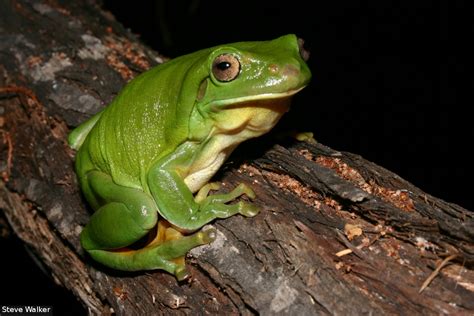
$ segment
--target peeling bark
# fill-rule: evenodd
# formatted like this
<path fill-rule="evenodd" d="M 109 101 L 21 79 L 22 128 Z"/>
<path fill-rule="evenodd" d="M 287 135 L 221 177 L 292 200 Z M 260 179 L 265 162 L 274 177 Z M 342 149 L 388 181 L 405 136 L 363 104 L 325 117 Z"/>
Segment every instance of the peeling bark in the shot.
<path fill-rule="evenodd" d="M 55 279 L 74 294 L 92 314 L 103 314 L 112 311 L 121 315 L 142 315 L 162 313 L 185 314 L 258 314 L 472 314 L 474 310 L 474 228 L 473 213 L 429 195 L 391 172 L 356 155 L 333 150 L 320 144 L 290 142 L 271 146 L 274 140 L 264 138 L 242 146 L 215 178 L 227 190 L 242 182 L 250 184 L 257 194 L 256 202 L 264 209 L 257 217 L 249 219 L 238 216 L 214 222 L 219 237 L 212 244 L 192 250 L 187 260 L 192 276 L 189 282 L 177 283 L 173 276 L 160 272 L 127 273 L 109 270 L 98 265 L 85 255 L 79 244 L 79 233 L 91 214 L 80 194 L 72 166 L 74 153 L 65 143 L 68 131 L 107 104 L 127 81 L 148 68 L 163 61 L 162 57 L 145 47 L 92 1 L 0 1 L 0 170 L 3 180 L 0 186 L 0 206 L 11 229 L 34 253 Z M 425 290 L 419 294 L 420 287 L 444 258 L 450 257 L 449 264 L 440 270 Z M 247 153 L 253 151 L 253 146 L 260 148 L 251 160 Z"/>

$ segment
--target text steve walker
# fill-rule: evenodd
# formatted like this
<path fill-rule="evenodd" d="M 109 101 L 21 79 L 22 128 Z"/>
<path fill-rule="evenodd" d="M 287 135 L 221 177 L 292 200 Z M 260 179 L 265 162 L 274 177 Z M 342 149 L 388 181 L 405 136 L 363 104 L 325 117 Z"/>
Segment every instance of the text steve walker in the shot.
<path fill-rule="evenodd" d="M 9 314 L 13 314 L 35 313 L 39 313 L 43 314 L 52 312 L 52 307 L 50 306 L 37 306 L 39 305 L 34 306 L 25 305 L 23 306 L 1 306 L 1 313 Z"/>

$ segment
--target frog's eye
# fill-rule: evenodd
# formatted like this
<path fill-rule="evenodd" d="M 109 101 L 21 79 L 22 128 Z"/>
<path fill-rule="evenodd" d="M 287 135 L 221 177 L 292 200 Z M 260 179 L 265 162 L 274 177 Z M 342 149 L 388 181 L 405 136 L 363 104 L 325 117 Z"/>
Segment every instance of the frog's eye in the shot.
<path fill-rule="evenodd" d="M 234 55 L 228 54 L 224 54 L 217 56 L 213 63 L 212 68 L 212 72 L 215 77 L 218 81 L 224 82 L 228 82 L 233 80 L 239 75 L 240 71 L 240 63 L 238 59 Z"/>

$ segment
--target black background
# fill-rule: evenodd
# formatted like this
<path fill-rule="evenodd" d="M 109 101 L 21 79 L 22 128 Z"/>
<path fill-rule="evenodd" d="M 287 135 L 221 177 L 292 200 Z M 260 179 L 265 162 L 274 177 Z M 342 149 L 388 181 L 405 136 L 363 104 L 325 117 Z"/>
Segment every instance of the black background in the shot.
<path fill-rule="evenodd" d="M 104 5 L 128 28 L 140 36 L 143 41 L 162 54 L 171 57 L 192 52 L 198 49 L 229 42 L 271 39 L 287 33 L 294 33 L 305 39 L 305 46 L 312 52 L 309 64 L 313 74 L 312 84 L 294 98 L 293 106 L 278 128 L 313 132 L 318 141 L 335 149 L 359 154 L 372 161 L 393 171 L 434 196 L 473 209 L 470 188 L 466 183 L 472 178 L 470 153 L 473 131 L 469 109 L 472 105 L 472 77 L 465 79 L 464 60 L 459 56 L 461 36 L 453 34 L 451 26 L 459 23 L 457 16 L 433 1 L 357 1 L 288 1 L 284 4 L 273 1 L 145 1 L 123 2 L 107 0 Z M 20 271 L 24 278 L 22 286 L 4 294 L 2 302 L 22 304 L 26 303 L 52 304 L 57 312 L 79 310 L 75 301 L 58 288 L 54 287 L 21 249 L 19 242 L 2 244 L 3 253 L 10 253 L 9 260 L 3 264 L 4 271 Z"/>
<path fill-rule="evenodd" d="M 287 33 L 294 33 L 305 40 L 305 46 L 312 52 L 309 64 L 313 74 L 313 82 L 294 99 L 294 105 L 279 127 L 314 132 L 315 139 L 335 149 L 359 154 L 396 173 L 433 195 L 471 209 L 473 205 L 469 187 L 464 185 L 472 174 L 470 164 L 470 148 L 474 131 L 469 110 L 473 98 L 464 99 L 472 89 L 472 79 L 463 77 L 464 64 L 458 53 L 457 38 L 464 43 L 462 36 L 449 28 L 459 22 L 456 14 L 435 1 L 297 1 L 209 1 L 143 1 L 142 5 L 131 5 L 108 0 L 104 3 L 123 24 L 142 37 L 143 41 L 166 56 L 173 57 L 192 52 L 198 49 L 229 42 L 272 39 Z M 464 10 L 459 1 L 457 10 Z"/>

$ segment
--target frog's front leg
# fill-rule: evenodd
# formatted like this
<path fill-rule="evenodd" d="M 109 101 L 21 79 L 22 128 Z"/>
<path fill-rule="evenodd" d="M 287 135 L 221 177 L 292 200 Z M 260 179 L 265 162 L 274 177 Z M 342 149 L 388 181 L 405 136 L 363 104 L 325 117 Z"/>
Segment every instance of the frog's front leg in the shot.
<path fill-rule="evenodd" d="M 245 194 L 252 198 L 255 196 L 252 190 L 244 184 L 240 185 L 232 191 L 226 194 L 220 194 L 207 196 L 209 189 L 213 189 L 212 184 L 208 187 L 204 186 L 202 192 L 198 193 L 195 198 L 183 179 L 183 175 L 181 171 L 191 161 L 194 154 L 193 144 L 185 144 L 171 155 L 158 162 L 153 166 L 148 175 L 148 185 L 153 196 L 159 208 L 159 213 L 167 220 L 175 226 L 183 230 L 192 231 L 196 230 L 208 223 L 217 218 L 226 218 L 239 213 L 245 216 L 254 216 L 258 213 L 259 208 L 253 204 L 242 201 L 234 204 L 224 204 L 235 199 L 239 196 Z"/>
<path fill-rule="evenodd" d="M 116 269 L 128 271 L 162 269 L 176 275 L 177 279 L 184 279 L 187 275 L 184 262 L 177 259 L 183 256 L 191 249 L 197 246 L 211 242 L 214 238 L 214 231 L 209 230 L 188 236 L 180 236 L 180 238 L 162 238 L 158 242 L 150 243 L 146 247 L 136 250 L 124 248 L 131 245 L 146 235 L 150 230 L 156 226 L 158 217 L 157 207 L 152 198 L 141 190 L 120 186 L 113 182 L 110 176 L 99 171 L 90 171 L 85 175 L 87 188 L 86 198 L 90 200 L 101 201 L 102 205 L 95 212 L 81 234 L 81 243 L 84 249 L 97 261 L 105 265 Z M 159 230 L 158 234 L 163 234 Z"/>
<path fill-rule="evenodd" d="M 220 189 L 220 183 L 213 182 L 205 185 L 201 188 L 195 196 L 195 202 L 198 203 L 208 204 L 211 203 L 226 203 L 231 201 L 242 195 L 245 195 L 251 199 L 255 199 L 255 194 L 251 188 L 245 184 L 241 183 L 234 189 L 230 192 L 225 194 L 219 194 L 209 195 L 210 190 L 216 190 Z M 253 216 L 251 213 L 247 216 Z"/>

